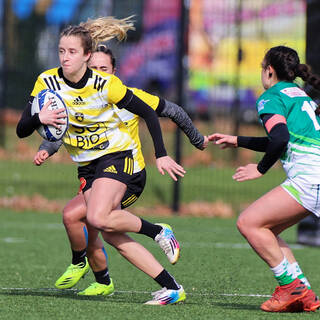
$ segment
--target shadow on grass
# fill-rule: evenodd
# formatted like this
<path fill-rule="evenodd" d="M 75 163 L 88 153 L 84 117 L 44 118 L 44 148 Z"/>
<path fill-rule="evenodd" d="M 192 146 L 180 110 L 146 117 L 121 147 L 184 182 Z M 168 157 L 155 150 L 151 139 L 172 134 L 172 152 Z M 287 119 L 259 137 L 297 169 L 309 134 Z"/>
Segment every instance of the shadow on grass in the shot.
<path fill-rule="evenodd" d="M 119 293 L 115 292 L 112 296 L 81 296 L 77 295 L 78 290 L 69 289 L 61 290 L 56 289 L 52 288 L 17 288 L 15 289 L 5 289 L 0 291 L 0 295 L 19 296 L 28 296 L 49 297 L 69 299 L 79 300 L 108 302 L 131 303 L 136 303 L 141 304 L 147 301 L 140 295 L 132 293 Z"/>
<path fill-rule="evenodd" d="M 232 309 L 254 311 L 260 311 L 260 306 L 259 304 L 255 305 L 253 305 L 242 303 L 222 303 L 214 302 L 213 304 L 214 306 L 218 306 L 225 309 Z"/>
<path fill-rule="evenodd" d="M 252 304 L 243 303 L 227 302 L 207 301 L 201 301 L 203 302 L 197 301 L 193 301 L 192 299 L 188 299 L 185 304 L 186 305 L 194 305 L 192 306 L 198 305 L 202 307 L 203 309 L 204 305 L 209 305 L 213 307 L 220 307 L 224 309 L 233 310 L 239 310 L 256 311 L 260 311 L 260 304 L 250 305 Z"/>
<path fill-rule="evenodd" d="M 106 303 L 135 304 L 141 305 L 150 299 L 150 295 L 146 293 L 128 292 L 116 292 L 110 296 L 80 296 L 76 294 L 80 291 L 79 290 L 71 289 L 66 289 L 62 290 L 53 288 L 3 288 L 0 292 L 0 296 L 24 296 L 47 297 L 67 299 L 71 299 L 81 301 L 92 301 Z M 228 301 L 220 302 L 215 299 L 213 294 L 211 299 L 208 297 L 200 301 L 196 298 L 190 295 L 187 299 L 185 303 L 175 305 L 176 307 L 179 305 L 187 307 L 196 306 L 203 308 L 204 305 L 208 305 L 224 309 L 235 310 L 260 311 L 260 304 L 256 304 L 242 303 L 238 301 Z"/>

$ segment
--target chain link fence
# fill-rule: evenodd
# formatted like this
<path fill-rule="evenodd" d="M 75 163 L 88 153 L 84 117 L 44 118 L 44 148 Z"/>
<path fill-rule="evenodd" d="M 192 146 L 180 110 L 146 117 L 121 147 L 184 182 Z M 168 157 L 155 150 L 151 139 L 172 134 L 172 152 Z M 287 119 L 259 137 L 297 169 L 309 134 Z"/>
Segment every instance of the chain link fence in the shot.
<path fill-rule="evenodd" d="M 57 50 L 60 32 L 67 24 L 76 24 L 89 18 L 111 15 L 121 18 L 134 15 L 136 31 L 130 33 L 126 42 L 120 43 L 113 41 L 108 43 L 117 58 L 117 75 L 128 86 L 140 88 L 173 101 L 179 101 L 204 135 L 216 132 L 246 135 L 264 135 L 258 123 L 255 108 L 255 100 L 262 92 L 260 81 L 260 64 L 266 50 L 273 45 L 285 45 L 294 47 L 304 62 L 306 41 L 306 0 L 198 0 L 187 1 L 175 0 L 168 1 L 154 0 L 92 0 L 88 1 L 0 0 L 0 13 L 2 17 L 0 52 L 1 76 L 0 106 L 1 110 L 1 136 L 2 146 L 0 156 L 1 170 L 6 173 L 0 179 L 0 187 L 3 198 L 44 191 L 44 197 L 68 199 L 76 192 L 77 184 L 74 165 L 70 163 L 64 151 L 54 157 L 44 170 L 45 179 L 37 179 L 40 169 L 30 164 L 40 141 L 38 137 L 18 141 L 15 135 L 16 115 L 22 111 L 38 74 L 45 70 L 59 65 Z M 182 163 L 188 171 L 186 177 L 181 180 L 181 191 L 178 199 L 181 210 L 205 211 L 210 209 L 235 212 L 282 180 L 280 169 L 275 169 L 276 174 L 268 173 L 262 182 L 238 184 L 232 181 L 232 173 L 237 165 L 259 160 L 259 155 L 247 150 L 236 150 L 222 151 L 211 145 L 206 151 L 195 150 L 183 136 L 180 147 Z M 172 182 L 155 174 L 152 144 L 142 123 L 141 138 L 144 152 L 150 172 L 145 194 L 139 204 L 171 206 L 174 200 Z M 169 121 L 161 120 L 166 144 L 170 154 L 174 156 L 176 143 L 176 129 Z M 63 182 L 57 180 L 57 173 L 63 165 L 71 171 L 60 176 Z M 182 79 L 183 97 L 178 96 L 178 79 Z M 185 26 L 180 25 L 183 4 L 186 13 Z M 184 41 L 185 52 L 178 51 L 179 41 Z M 183 26 L 185 37 L 178 37 Z M 46 191 L 51 186 L 59 192 Z M 181 61 L 183 69 L 178 68 Z"/>

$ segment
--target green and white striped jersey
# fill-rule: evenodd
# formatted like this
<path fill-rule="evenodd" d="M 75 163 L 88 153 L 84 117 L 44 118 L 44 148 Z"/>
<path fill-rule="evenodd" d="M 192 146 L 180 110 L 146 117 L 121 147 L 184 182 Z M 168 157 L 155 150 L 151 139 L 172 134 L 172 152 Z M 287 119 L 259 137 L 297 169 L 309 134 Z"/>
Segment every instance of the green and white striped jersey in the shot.
<path fill-rule="evenodd" d="M 290 139 L 288 144 L 286 150 L 281 157 L 281 161 L 288 178 L 293 178 L 298 176 L 309 184 L 320 184 L 320 117 L 315 114 L 317 104 L 295 83 L 281 81 L 276 84 L 264 92 L 257 101 L 256 106 L 259 116 L 266 114 L 278 114 L 284 116 L 287 122 L 287 126 L 290 134 Z"/>

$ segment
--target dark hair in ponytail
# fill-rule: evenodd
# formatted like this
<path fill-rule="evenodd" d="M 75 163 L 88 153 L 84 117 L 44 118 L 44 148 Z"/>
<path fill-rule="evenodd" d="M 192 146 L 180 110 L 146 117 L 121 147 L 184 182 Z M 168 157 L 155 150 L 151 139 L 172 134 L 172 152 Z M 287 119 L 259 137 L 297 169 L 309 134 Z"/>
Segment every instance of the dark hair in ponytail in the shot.
<path fill-rule="evenodd" d="M 297 69 L 297 76 L 301 78 L 307 83 L 314 87 L 316 89 L 320 89 L 320 77 L 317 75 L 312 73 L 310 66 L 309 66 L 305 64 L 299 64 L 298 68 Z"/>
<path fill-rule="evenodd" d="M 296 77 L 300 77 L 304 81 L 309 84 L 316 89 L 320 89 L 320 77 L 317 75 L 312 73 L 310 67 L 305 64 L 301 64 L 297 53 L 294 49 L 284 46 L 277 46 L 268 50 L 264 58 L 264 67 L 272 66 L 276 73 L 277 77 L 280 81 L 286 81 L 290 82 L 295 81 Z M 320 108 L 318 107 L 315 111 L 317 115 L 320 115 Z"/>
<path fill-rule="evenodd" d="M 111 62 L 111 64 L 113 68 L 114 70 L 116 66 L 116 59 L 111 49 L 109 49 L 106 45 L 102 44 L 99 44 L 96 49 L 95 52 L 101 52 L 105 53 L 105 54 L 110 56 Z"/>
<path fill-rule="evenodd" d="M 276 73 L 277 77 L 280 81 L 287 81 L 291 82 L 295 80 L 296 77 L 300 77 L 303 80 L 317 89 L 320 89 L 320 76 L 316 75 L 311 72 L 311 68 L 305 64 L 301 64 L 297 53 L 294 49 L 284 46 L 277 46 L 268 50 L 264 58 L 264 67 L 272 66 Z"/>

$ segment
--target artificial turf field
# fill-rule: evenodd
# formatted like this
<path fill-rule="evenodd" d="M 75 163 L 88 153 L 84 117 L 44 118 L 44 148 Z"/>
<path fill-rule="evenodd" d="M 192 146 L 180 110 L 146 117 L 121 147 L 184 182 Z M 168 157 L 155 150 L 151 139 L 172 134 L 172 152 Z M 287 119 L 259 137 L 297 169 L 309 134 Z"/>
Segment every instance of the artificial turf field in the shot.
<path fill-rule="evenodd" d="M 58 290 L 53 287 L 55 281 L 70 263 L 71 255 L 66 235 L 61 222 L 61 215 L 29 212 L 18 213 L 6 210 L 0 210 L 0 242 L 1 252 L 0 275 L 0 319 L 134 319 L 251 319 L 319 319 L 320 312 L 295 314 L 271 314 L 260 311 L 259 306 L 273 291 L 276 283 L 267 267 L 248 246 L 235 228 L 235 219 L 174 218 L 147 218 L 153 222 L 166 222 L 172 225 L 182 248 L 181 258 L 175 266 L 171 266 L 157 244 L 143 235 L 134 235 L 134 238 L 144 244 L 175 277 L 184 287 L 188 298 L 184 304 L 171 306 L 148 306 L 142 304 L 151 298 L 150 293 L 159 289 L 155 282 L 133 267 L 112 248 L 106 246 L 109 257 L 110 273 L 115 283 L 116 293 L 110 297 L 80 297 L 75 294 L 95 280 L 91 272 L 71 290 Z M 284 233 L 283 237 L 292 245 L 297 258 L 315 291 L 320 293 L 320 275 L 319 270 L 320 260 L 319 249 L 299 246 L 295 242 L 297 232 L 293 229 Z"/>

